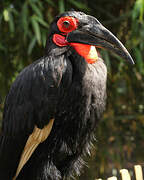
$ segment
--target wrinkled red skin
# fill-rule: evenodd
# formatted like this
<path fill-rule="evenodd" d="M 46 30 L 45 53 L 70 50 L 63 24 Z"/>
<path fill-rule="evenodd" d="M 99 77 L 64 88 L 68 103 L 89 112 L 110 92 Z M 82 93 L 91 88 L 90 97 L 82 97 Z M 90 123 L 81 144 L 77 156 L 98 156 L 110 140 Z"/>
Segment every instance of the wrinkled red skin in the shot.
<path fill-rule="evenodd" d="M 90 51 L 91 49 L 91 45 L 84 44 L 78 43 L 71 43 L 67 42 L 66 37 L 68 33 L 75 30 L 76 29 L 77 29 L 79 23 L 77 18 L 66 16 L 64 17 L 62 17 L 58 20 L 57 25 L 60 31 L 61 31 L 61 35 L 59 34 L 54 34 L 53 37 L 53 41 L 56 45 L 61 47 L 70 45 L 71 46 L 77 51 L 77 53 L 81 55 L 87 62 L 91 64 L 96 62 L 98 57 L 97 56 L 97 52 L 95 51 L 91 53 Z M 66 36 L 63 36 L 64 35 Z"/>
<path fill-rule="evenodd" d="M 73 47 L 74 47 L 74 48 L 77 52 L 79 54 L 83 57 L 84 57 L 85 60 L 90 64 L 94 63 L 98 60 L 97 59 L 89 56 L 89 52 L 90 52 L 91 45 L 84 44 L 78 43 L 71 43 L 67 42 L 65 37 L 61 35 L 57 34 L 54 34 L 53 37 L 53 42 L 57 45 L 61 47 L 69 45 Z"/>
<path fill-rule="evenodd" d="M 57 25 L 60 31 L 67 34 L 68 33 L 76 29 L 77 29 L 78 25 L 78 23 L 79 23 L 77 18 L 66 16 L 64 17 L 62 17 L 58 20 Z M 65 26 L 64 21 L 65 23 L 65 21 L 70 23 L 69 24 L 68 26 Z"/>

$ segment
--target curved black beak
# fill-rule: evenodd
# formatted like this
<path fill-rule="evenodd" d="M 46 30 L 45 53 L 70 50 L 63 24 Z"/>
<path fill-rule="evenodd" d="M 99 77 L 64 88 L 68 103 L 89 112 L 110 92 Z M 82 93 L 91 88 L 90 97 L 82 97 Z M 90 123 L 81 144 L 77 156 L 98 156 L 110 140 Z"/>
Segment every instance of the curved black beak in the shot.
<path fill-rule="evenodd" d="M 73 31 L 67 35 L 67 41 L 70 43 L 81 43 L 86 44 L 93 45 L 100 48 L 104 48 L 111 51 L 115 53 L 124 59 L 128 60 L 131 64 L 134 64 L 134 62 L 131 56 L 127 50 L 121 42 L 107 29 L 95 18 L 91 16 L 87 16 L 89 20 L 87 24 L 80 28 L 74 31 Z"/>

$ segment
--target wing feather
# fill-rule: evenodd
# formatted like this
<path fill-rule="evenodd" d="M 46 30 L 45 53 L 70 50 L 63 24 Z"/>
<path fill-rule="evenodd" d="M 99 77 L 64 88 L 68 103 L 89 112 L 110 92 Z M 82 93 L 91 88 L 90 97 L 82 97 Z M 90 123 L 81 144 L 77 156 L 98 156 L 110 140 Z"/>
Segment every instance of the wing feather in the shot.
<path fill-rule="evenodd" d="M 49 123 L 42 129 L 40 129 L 35 126 L 33 133 L 30 135 L 28 139 L 20 159 L 18 167 L 16 173 L 15 177 L 12 179 L 15 180 L 18 175 L 23 167 L 29 159 L 39 144 L 46 140 L 50 133 L 53 125 L 54 119 L 51 119 Z"/>
<path fill-rule="evenodd" d="M 28 160 L 36 148 L 41 142 L 47 138 L 51 130 L 53 124 L 53 120 L 55 115 L 58 98 L 58 90 L 61 80 L 64 66 L 63 61 L 60 56 L 54 59 L 52 57 L 48 57 L 42 58 L 27 67 L 21 72 L 12 85 L 10 90 L 6 98 L 2 126 L 2 135 L 0 135 L 0 179 L 4 179 L 7 180 L 12 179 L 16 174 L 16 177 L 24 165 Z M 28 146 L 31 146 L 29 150 Z M 36 139 L 36 141 L 32 140 Z"/>

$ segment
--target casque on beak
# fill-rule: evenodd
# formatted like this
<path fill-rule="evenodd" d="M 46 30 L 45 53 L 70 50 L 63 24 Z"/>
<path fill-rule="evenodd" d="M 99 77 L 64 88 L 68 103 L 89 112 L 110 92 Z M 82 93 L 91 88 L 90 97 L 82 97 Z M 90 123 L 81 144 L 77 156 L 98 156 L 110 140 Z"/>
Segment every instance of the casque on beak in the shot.
<path fill-rule="evenodd" d="M 70 43 L 79 43 L 93 45 L 99 48 L 104 48 L 111 51 L 115 53 L 124 59 L 129 61 L 132 64 L 134 64 L 134 62 L 131 56 L 127 50 L 121 42 L 107 29 L 95 18 L 91 16 L 87 16 L 88 20 L 89 20 L 87 24 L 84 25 L 80 28 L 74 31 L 70 32 L 67 36 L 66 40 Z"/>

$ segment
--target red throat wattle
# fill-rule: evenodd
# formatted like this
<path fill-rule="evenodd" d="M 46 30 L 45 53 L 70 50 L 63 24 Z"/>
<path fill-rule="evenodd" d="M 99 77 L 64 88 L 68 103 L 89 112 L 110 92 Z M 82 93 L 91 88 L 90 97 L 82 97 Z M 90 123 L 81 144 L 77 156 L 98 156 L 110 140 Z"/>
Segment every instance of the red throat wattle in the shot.
<path fill-rule="evenodd" d="M 68 43 L 65 38 L 64 36 L 58 34 L 54 34 L 53 37 L 53 42 L 57 45 L 61 47 L 69 45 L 73 47 L 77 52 L 80 55 L 90 64 L 94 63 L 98 60 L 98 56 L 95 46 L 85 44 L 77 43 Z"/>

